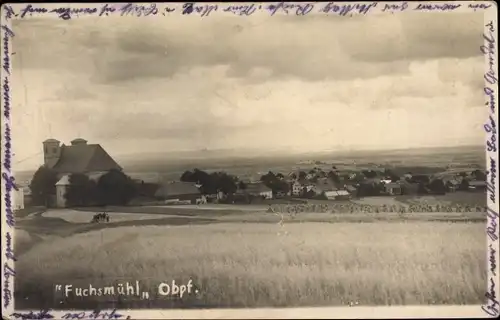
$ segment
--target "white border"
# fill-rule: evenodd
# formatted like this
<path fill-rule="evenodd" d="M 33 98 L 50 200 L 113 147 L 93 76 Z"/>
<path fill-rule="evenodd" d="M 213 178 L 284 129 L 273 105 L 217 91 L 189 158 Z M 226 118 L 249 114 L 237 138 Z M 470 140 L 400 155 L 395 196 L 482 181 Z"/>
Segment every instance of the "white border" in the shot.
<path fill-rule="evenodd" d="M 264 309 L 220 309 L 188 310 L 118 310 L 117 312 L 132 319 L 203 318 L 338 318 L 352 319 L 357 318 L 422 318 L 431 317 L 436 318 L 491 317 L 482 310 L 482 306 L 406 306 L 402 307 L 348 307 Z M 8 289 L 13 295 L 14 286 L 13 281 L 5 282 L 4 264 L 8 263 L 13 268 L 13 262 L 6 259 L 6 239 L 7 233 L 11 234 L 13 239 L 14 228 L 7 225 L 5 206 L 12 196 L 6 193 L 6 178 L 11 177 L 13 173 L 4 167 L 5 155 L 5 128 L 10 125 L 10 118 L 5 116 L 6 99 L 10 97 L 10 93 L 5 90 L 5 84 L 10 78 L 4 67 L 10 59 L 5 55 L 6 51 L 12 54 L 11 39 L 5 39 L 5 26 L 15 33 L 11 26 L 11 19 L 7 18 L 9 8 L 18 13 L 29 4 L 4 4 L 1 9 L 2 59 L 1 77 L 2 121 L 1 137 L 2 155 L 2 192 L 1 196 L 2 206 L 2 315 L 12 319 L 14 296 L 9 306 L 4 307 L 4 295 Z M 397 5 L 405 10 L 393 10 L 393 14 L 397 14 L 402 11 L 408 12 L 413 10 L 420 4 L 443 4 L 461 6 L 452 10 L 432 10 L 441 14 L 453 14 L 449 11 L 457 12 L 484 11 L 485 35 L 489 32 L 486 25 L 490 20 L 497 29 L 497 17 L 496 2 L 490 1 L 456 1 L 430 2 L 411 1 L 407 2 L 349 2 L 335 3 L 340 6 L 351 5 L 353 9 L 350 13 L 356 14 L 356 4 L 358 10 L 367 9 L 366 14 L 381 14 L 386 4 Z M 56 8 L 95 8 L 97 12 L 91 15 L 97 16 L 105 4 L 92 3 L 86 4 L 36 3 L 32 6 L 50 10 Z M 181 14 L 183 3 L 157 3 L 158 15 L 136 17 L 140 19 L 165 18 L 161 15 Z M 494 279 L 496 285 L 495 290 L 497 295 L 496 300 L 500 299 L 498 265 L 500 261 L 498 245 L 499 240 L 493 240 L 487 235 L 488 246 L 492 245 L 496 250 L 496 277 L 488 269 L 488 278 Z M 498 198 L 498 176 L 494 180 L 494 192 L 496 203 L 491 200 L 488 193 L 488 207 L 495 212 L 499 213 Z M 498 215 L 491 214 L 488 218 L 488 225 L 494 234 L 499 235 L 498 228 L 499 219 Z M 496 170 L 498 175 L 498 152 L 486 151 L 487 168 L 490 168 L 492 158 L 496 163 Z M 223 12 L 220 8 L 229 7 L 230 3 L 218 3 L 219 11 L 213 11 L 202 19 L 207 19 L 221 14 L 232 15 L 228 12 Z M 494 52 L 490 57 L 494 58 L 493 70 L 498 69 L 498 45 L 495 40 Z M 38 18 L 58 18 L 56 13 L 47 12 L 32 15 Z M 498 101 L 498 85 L 485 83 L 492 91 L 496 104 Z M 59 319 L 66 312 L 62 311 L 51 311 L 50 313 L 55 319 Z M 314 8 L 310 15 L 328 2 L 319 3 L 309 2 Z M 498 119 L 498 103 L 491 115 L 494 119 Z M 485 55 L 485 73 L 490 69 L 488 56 Z M 488 6 L 490 8 L 470 8 L 469 4 Z M 77 16 L 73 14 L 72 19 L 83 19 L 87 14 L 81 14 Z M 270 14 L 262 9 L 253 14 Z M 175 12 L 165 13 L 167 8 L 175 8 Z M 296 15 L 296 8 L 290 10 L 289 15 Z M 256 9 L 259 5 L 267 5 L 271 3 L 254 3 Z M 498 40 L 498 30 L 494 30 L 494 38 Z M 200 18 L 200 15 L 191 14 L 193 19 Z M 294 1 L 292 4 L 308 4 Z M 491 132 L 485 138 L 491 140 Z M 41 310 L 33 310 L 34 316 Z M 31 19 L 28 14 L 22 19 Z M 119 16 L 117 12 L 108 14 Z M 499 142 L 494 142 L 497 150 Z M 112 8 L 118 4 L 109 4 Z M 338 11 L 329 15 L 338 15 Z M 304 11 L 310 8 L 303 6 Z M 285 13 L 279 11 L 276 15 Z M 71 310 L 73 314 L 79 311 Z M 491 121 L 486 119 L 485 124 Z M 489 97 L 484 98 L 489 102 Z"/>

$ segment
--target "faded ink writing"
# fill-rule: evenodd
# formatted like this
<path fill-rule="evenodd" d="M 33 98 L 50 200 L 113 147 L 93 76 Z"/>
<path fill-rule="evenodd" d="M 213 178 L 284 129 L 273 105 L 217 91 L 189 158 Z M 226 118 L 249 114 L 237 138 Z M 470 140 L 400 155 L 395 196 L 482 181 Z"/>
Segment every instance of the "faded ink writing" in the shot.
<path fill-rule="evenodd" d="M 225 10 L 222 11 L 234 13 L 232 14 L 243 16 L 243 15 L 248 16 L 252 15 L 257 9 L 262 9 L 261 5 L 257 6 L 253 3 L 250 5 L 242 5 L 238 6 L 232 5 L 224 9 Z"/>
<path fill-rule="evenodd" d="M 49 313 L 49 310 L 43 310 L 39 312 L 35 312 L 31 311 L 28 313 L 14 313 L 10 315 L 16 319 L 35 319 L 39 320 L 44 319 L 52 319 L 55 317 Z"/>
<path fill-rule="evenodd" d="M 497 299 L 496 294 L 495 288 L 496 286 L 494 278 L 493 277 L 489 279 L 489 289 L 485 296 L 487 300 L 486 304 L 481 307 L 484 312 L 493 317 L 497 317 L 499 314 L 499 303 Z"/>
<path fill-rule="evenodd" d="M 10 289 L 10 285 L 11 277 L 15 277 L 15 272 L 11 266 L 6 262 L 5 261 L 3 268 L 4 279 L 3 288 L 3 293 L 4 305 L 3 303 L 4 308 L 6 308 L 10 305 L 12 298 L 12 292 Z"/>
<path fill-rule="evenodd" d="M 406 2 L 398 3 L 385 4 L 381 11 L 384 12 L 404 11 L 408 8 L 408 3 L 405 1 Z"/>
<path fill-rule="evenodd" d="M 489 258 L 490 268 L 490 272 L 495 276 L 497 275 L 496 270 L 497 265 L 496 264 L 496 251 L 492 245 L 491 243 L 489 246 Z"/>
<path fill-rule="evenodd" d="M 277 12 L 283 13 L 287 15 L 293 12 L 294 14 L 299 16 L 309 14 L 307 13 L 311 12 L 314 7 L 314 5 L 309 3 L 295 4 L 282 2 L 278 2 L 280 3 L 267 5 L 266 8 L 271 16 L 274 16 Z"/>
<path fill-rule="evenodd" d="M 104 320 L 113 319 L 120 319 L 122 318 L 127 319 L 131 319 L 130 315 L 125 318 L 125 315 L 121 314 L 118 313 L 116 308 L 110 312 L 103 312 L 99 310 L 98 310 L 91 312 L 76 312 L 71 313 L 71 312 L 67 313 L 62 316 L 62 319 L 100 319 Z"/>
<path fill-rule="evenodd" d="M 489 199 L 494 203 L 496 203 L 496 185 L 497 173 L 496 160 L 492 157 L 490 157 L 489 162 L 489 168 L 487 176 L 488 176 L 487 185 L 487 191 L 489 195 Z"/>
<path fill-rule="evenodd" d="M 320 12 L 325 13 L 336 13 L 341 16 L 351 15 L 355 12 L 359 13 L 364 15 L 370 12 L 371 9 L 377 7 L 378 3 L 374 2 L 370 4 L 337 4 L 333 2 L 329 2 L 326 6 L 321 9 Z"/>
<path fill-rule="evenodd" d="M 189 15 L 194 13 L 200 15 L 200 17 L 204 17 L 208 16 L 213 12 L 218 10 L 218 5 L 211 5 L 207 4 L 197 5 L 194 2 L 184 3 L 182 14 L 185 15 Z"/>
<path fill-rule="evenodd" d="M 11 163 L 12 159 L 11 146 L 10 111 L 11 106 L 10 87 L 10 72 L 11 62 L 10 41 L 15 35 L 7 25 L 2 25 L 3 39 L 3 56 L 2 67 L 6 74 L 2 79 L 2 86 L 3 92 L 2 97 L 4 109 L 3 110 L 3 126 L 4 130 L 2 174 L 2 181 L 5 187 L 5 192 L 3 196 L 3 206 L 5 209 L 7 226 L 13 228 L 15 224 L 14 214 L 12 209 L 11 194 L 13 189 L 18 190 L 11 172 Z M 11 234 L 8 230 L 5 235 L 6 250 L 3 271 L 4 278 L 3 283 L 3 307 L 6 308 L 10 306 L 12 302 L 12 293 L 11 289 L 12 279 L 16 274 L 12 265 L 15 259 L 12 244 L 12 238 Z M 12 17 L 15 14 L 9 9 L 6 18 Z"/>
<path fill-rule="evenodd" d="M 12 237 L 10 232 L 8 230 L 6 233 L 6 256 L 7 260 L 16 261 L 12 245 Z"/>
<path fill-rule="evenodd" d="M 489 237 L 492 241 L 496 241 L 498 240 L 497 231 L 497 219 L 499 218 L 499 214 L 491 208 L 487 207 L 487 216 L 488 220 L 487 225 L 487 233 Z"/>
<path fill-rule="evenodd" d="M 497 134 L 497 129 L 496 122 L 493 116 L 491 114 L 489 117 L 489 123 L 485 124 L 484 127 L 485 131 L 490 134 L 487 141 L 486 145 L 489 152 L 496 152 L 497 150 L 496 144 Z"/>
<path fill-rule="evenodd" d="M 353 3 L 329 2 L 325 4 L 298 2 L 276 2 L 264 5 L 254 3 L 242 5 L 209 4 L 192 2 L 182 4 L 180 10 L 170 6 L 159 8 L 156 4 L 142 5 L 130 3 L 124 4 L 105 4 L 100 7 L 82 7 L 78 8 L 62 7 L 49 9 L 28 4 L 17 13 L 8 5 L 5 10 L 5 16 L 23 18 L 46 14 L 55 14 L 60 18 L 65 20 L 86 15 L 108 16 L 112 14 L 119 14 L 123 16 L 133 16 L 140 17 L 153 16 L 160 13 L 164 16 L 175 11 L 179 11 L 184 15 L 192 15 L 206 18 L 214 12 L 222 12 L 242 16 L 249 16 L 262 10 L 273 16 L 279 13 L 303 16 L 312 13 L 335 14 L 342 16 L 352 16 L 356 14 L 367 14 L 373 11 L 378 6 L 379 2 L 365 3 Z M 391 13 L 400 12 L 407 10 L 422 11 L 453 11 L 461 8 L 473 11 L 489 9 L 492 5 L 486 4 L 470 4 L 466 5 L 450 3 L 413 3 L 405 1 L 388 4 L 380 4 L 379 11 Z"/>
<path fill-rule="evenodd" d="M 427 3 L 429 4 L 421 3 L 420 3 L 416 6 L 414 10 L 423 11 L 452 11 L 457 9 L 461 7 L 463 5 L 459 4 L 447 3 L 441 4 Z"/>

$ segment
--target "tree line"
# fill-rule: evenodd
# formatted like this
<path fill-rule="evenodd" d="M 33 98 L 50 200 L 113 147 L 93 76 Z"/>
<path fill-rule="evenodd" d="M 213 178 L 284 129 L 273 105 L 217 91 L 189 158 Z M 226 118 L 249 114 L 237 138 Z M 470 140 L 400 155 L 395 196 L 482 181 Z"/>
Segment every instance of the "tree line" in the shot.
<path fill-rule="evenodd" d="M 221 171 L 217 172 L 208 173 L 202 170 L 196 168 L 192 171 L 185 171 L 181 176 L 180 180 L 184 182 L 189 182 L 196 183 L 200 185 L 200 191 L 204 194 L 215 194 L 219 192 L 223 192 L 225 194 L 230 194 L 235 193 L 239 186 L 244 188 L 247 186 L 235 176 L 226 173 Z"/>

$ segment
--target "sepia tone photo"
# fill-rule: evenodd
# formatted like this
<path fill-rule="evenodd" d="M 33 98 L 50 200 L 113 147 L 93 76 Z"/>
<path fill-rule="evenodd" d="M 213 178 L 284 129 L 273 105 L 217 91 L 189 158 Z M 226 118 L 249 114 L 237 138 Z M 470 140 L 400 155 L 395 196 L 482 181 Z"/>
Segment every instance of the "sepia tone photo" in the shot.
<path fill-rule="evenodd" d="M 454 12 L 416 12 L 343 15 L 212 15 L 201 19 L 181 14 L 146 18 L 117 16 L 64 19 L 41 17 L 13 20 L 11 94 L 13 168 L 17 189 L 13 194 L 15 225 L 15 309 L 160 309 L 405 306 L 482 305 L 487 287 L 487 247 L 485 229 L 487 214 L 487 177 L 484 123 L 488 116 L 484 94 L 484 11 Z"/>

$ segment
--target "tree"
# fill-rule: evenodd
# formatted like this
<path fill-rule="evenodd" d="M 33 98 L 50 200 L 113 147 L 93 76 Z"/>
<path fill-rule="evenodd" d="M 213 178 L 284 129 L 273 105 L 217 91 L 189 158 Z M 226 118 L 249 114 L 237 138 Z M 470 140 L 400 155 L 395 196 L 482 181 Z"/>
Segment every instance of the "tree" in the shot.
<path fill-rule="evenodd" d="M 276 175 L 276 179 L 277 178 L 281 180 L 285 178 L 283 174 L 281 173 L 277 173 Z"/>
<path fill-rule="evenodd" d="M 362 172 L 366 178 L 370 179 L 371 178 L 376 178 L 377 176 L 377 172 L 373 170 L 363 170 Z"/>
<path fill-rule="evenodd" d="M 55 185 L 58 180 L 57 173 L 53 170 L 45 166 L 41 166 L 34 174 L 29 187 L 32 193 L 33 204 L 38 205 L 42 205 L 49 206 L 51 196 L 55 196 L 56 192 L 56 188 Z"/>
<path fill-rule="evenodd" d="M 185 171 L 181 177 L 181 181 L 197 183 L 201 185 L 201 190 L 203 194 L 214 194 L 220 191 L 226 194 L 231 194 L 236 192 L 238 179 L 234 176 L 228 174 L 224 172 L 214 172 L 210 174 L 204 171 L 197 169 L 192 170 L 194 171 Z"/>
<path fill-rule="evenodd" d="M 236 192 L 237 188 L 237 178 L 224 172 L 215 172 L 210 175 L 210 185 L 217 191 L 221 191 L 226 194 L 232 194 Z"/>
<path fill-rule="evenodd" d="M 105 205 L 125 205 L 137 195 L 137 189 L 134 181 L 120 170 L 113 169 L 100 177 L 97 183 L 97 199 L 100 204 Z"/>
<path fill-rule="evenodd" d="M 290 176 L 291 179 L 296 180 L 297 178 L 297 174 L 295 173 L 291 173 Z"/>
<path fill-rule="evenodd" d="M 273 186 L 271 189 L 272 189 L 274 193 L 281 192 L 288 193 L 290 190 L 290 186 L 287 182 L 282 180 L 278 180 Z"/>
<path fill-rule="evenodd" d="M 336 184 L 339 184 L 340 182 L 340 178 L 338 174 L 332 170 L 328 174 L 328 178 L 333 182 Z"/>
<path fill-rule="evenodd" d="M 306 179 L 307 174 L 303 171 L 300 171 L 299 174 L 299 179 L 302 180 Z"/>
<path fill-rule="evenodd" d="M 476 179 L 474 180 L 485 181 L 486 181 L 487 177 L 485 173 L 483 171 L 479 170 L 475 170 L 472 172 L 472 176 Z"/>
<path fill-rule="evenodd" d="M 241 180 L 238 184 L 238 188 L 241 190 L 245 190 L 247 189 L 247 185 L 242 181 Z"/>
<path fill-rule="evenodd" d="M 192 181 L 193 179 L 193 172 L 189 171 L 185 171 L 181 176 L 180 181 L 187 182 L 195 182 L 197 181 Z"/>
<path fill-rule="evenodd" d="M 275 175 L 273 172 L 269 171 L 269 172 L 261 177 L 260 181 L 274 192 L 272 193 L 283 192 L 287 193 L 289 190 L 289 186 L 287 182 L 283 180 L 279 179 L 279 174 Z"/>
<path fill-rule="evenodd" d="M 464 178 L 461 182 L 458 189 L 461 191 L 468 191 L 469 189 L 469 180 Z"/>
<path fill-rule="evenodd" d="M 268 172 L 268 173 L 262 176 L 261 175 L 260 181 L 266 185 L 267 187 L 271 188 L 272 184 L 278 179 L 275 174 L 271 171 Z"/>
<path fill-rule="evenodd" d="M 69 185 L 65 195 L 67 206 L 86 206 L 91 205 L 95 202 L 96 198 L 97 190 L 97 185 L 94 180 L 90 180 L 88 176 L 84 174 L 77 173 L 75 174 L 71 174 L 69 178 L 70 185 Z"/>
<path fill-rule="evenodd" d="M 447 189 L 442 179 L 435 179 L 429 184 L 429 188 L 432 193 L 437 194 L 441 194 L 441 195 L 446 193 Z"/>

